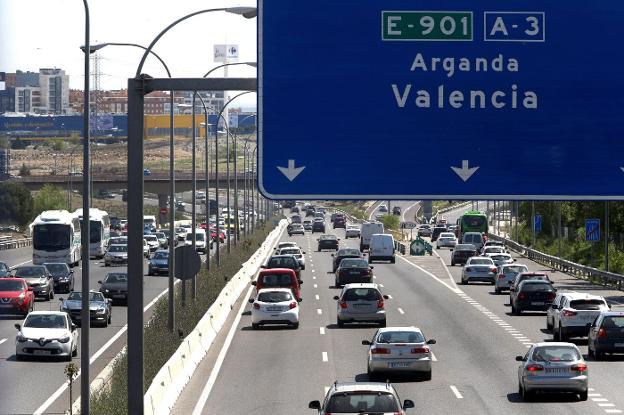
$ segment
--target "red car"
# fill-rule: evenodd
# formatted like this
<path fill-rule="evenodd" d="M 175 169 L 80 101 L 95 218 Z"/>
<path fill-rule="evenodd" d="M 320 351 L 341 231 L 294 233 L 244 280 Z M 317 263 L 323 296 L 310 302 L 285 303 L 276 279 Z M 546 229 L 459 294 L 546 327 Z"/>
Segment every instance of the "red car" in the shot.
<path fill-rule="evenodd" d="M 20 314 L 25 316 L 34 309 L 34 294 L 31 287 L 27 284 L 25 280 L 21 278 L 0 278 L 0 312 L 11 314 Z"/>
<path fill-rule="evenodd" d="M 301 298 L 301 290 L 300 285 L 303 283 L 298 279 L 294 270 L 286 268 L 274 268 L 270 269 L 261 270 L 256 281 L 252 281 L 252 285 L 256 286 L 256 292 L 263 288 L 290 288 L 296 298 Z"/>
<path fill-rule="evenodd" d="M 216 239 L 216 229 L 212 229 L 210 232 L 211 241 L 215 241 Z M 225 240 L 225 234 L 224 232 L 220 230 L 219 234 L 220 236 L 220 241 L 222 244 Z"/>

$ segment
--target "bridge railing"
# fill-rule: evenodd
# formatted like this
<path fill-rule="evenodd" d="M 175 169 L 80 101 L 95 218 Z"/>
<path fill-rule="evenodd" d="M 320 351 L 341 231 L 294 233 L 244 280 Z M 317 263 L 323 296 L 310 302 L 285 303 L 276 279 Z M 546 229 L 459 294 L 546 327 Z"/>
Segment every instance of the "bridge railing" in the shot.
<path fill-rule="evenodd" d="M 18 248 L 32 245 L 32 238 L 13 239 L 12 237 L 8 236 L 2 236 L 0 239 L 0 250 L 5 250 Z"/>

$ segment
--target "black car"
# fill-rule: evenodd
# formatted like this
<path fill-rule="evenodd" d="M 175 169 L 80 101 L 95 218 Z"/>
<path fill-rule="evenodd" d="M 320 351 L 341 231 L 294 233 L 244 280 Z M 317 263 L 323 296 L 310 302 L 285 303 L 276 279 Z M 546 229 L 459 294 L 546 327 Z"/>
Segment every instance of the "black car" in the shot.
<path fill-rule="evenodd" d="M 526 280 L 521 282 L 517 289 L 511 292 L 511 310 L 513 315 L 520 315 L 522 311 L 547 311 L 550 307 L 556 295 L 556 290 L 549 281 L 539 280 Z"/>
<path fill-rule="evenodd" d="M 299 213 L 300 211 L 298 206 L 293 206 L 290 211 L 292 213 Z"/>
<path fill-rule="evenodd" d="M 310 207 L 306 210 L 306 217 L 309 216 L 314 216 L 315 210 L 314 208 Z"/>
<path fill-rule="evenodd" d="M 464 265 L 470 257 L 477 256 L 479 255 L 475 246 L 471 244 L 458 244 L 450 250 L 452 251 L 451 258 L 451 266 L 458 264 Z"/>
<path fill-rule="evenodd" d="M 341 215 L 336 217 L 335 218 L 333 222 L 333 227 L 334 229 L 339 228 L 345 228 L 346 230 L 346 221 L 345 217 Z"/>
<path fill-rule="evenodd" d="M 300 280 L 301 272 L 301 264 L 295 256 L 291 255 L 275 255 L 270 257 L 266 264 L 260 267 L 266 269 L 279 268 L 283 268 L 290 269 L 294 270 L 298 279 Z"/>
<path fill-rule="evenodd" d="M 2 277 L 6 277 L 10 276 L 10 269 L 6 263 L 0 261 L 0 278 Z"/>
<path fill-rule="evenodd" d="M 311 228 L 312 233 L 319 232 L 324 233 L 325 231 L 325 222 L 323 221 L 314 221 L 312 224 L 312 230 Z"/>
<path fill-rule="evenodd" d="M 65 263 L 44 263 L 43 267 L 44 265 L 52 276 L 53 280 L 54 291 L 58 293 L 64 292 L 67 293 L 74 290 L 74 271 Z"/>
<path fill-rule="evenodd" d="M 372 270 L 374 267 L 369 265 L 367 260 L 362 258 L 346 258 L 340 262 L 340 266 L 337 268 L 335 276 L 335 287 L 341 287 L 345 284 L 354 283 L 373 283 L 373 275 Z"/>
<path fill-rule="evenodd" d="M 323 235 L 322 235 L 317 239 L 318 243 L 318 250 L 319 252 L 325 249 L 329 249 L 336 250 L 337 252 L 339 245 L 339 239 L 334 235 L 325 234 Z"/>
<path fill-rule="evenodd" d="M 333 259 L 332 264 L 332 271 L 335 272 L 339 266 L 342 260 L 346 258 L 362 258 L 363 256 L 362 252 L 356 248 L 344 248 L 339 250 L 334 254 L 332 254 Z"/>
<path fill-rule="evenodd" d="M 401 207 L 399 206 L 394 206 L 392 211 L 393 215 L 401 215 Z"/>
<path fill-rule="evenodd" d="M 90 323 L 96 325 L 106 327 L 111 323 L 112 315 L 112 300 L 108 299 L 101 292 L 93 291 L 89 291 L 89 299 Z M 80 324 L 81 320 L 82 300 L 82 292 L 78 291 L 71 291 L 65 301 L 62 297 L 59 299 L 61 303 L 60 310 L 68 313 L 71 319 L 74 324 Z"/>
<path fill-rule="evenodd" d="M 443 232 L 447 232 L 447 230 L 446 226 L 441 226 L 437 225 L 433 228 L 431 236 L 431 242 L 435 242 L 438 238 L 441 233 Z"/>
<path fill-rule="evenodd" d="M 13 270 L 12 275 L 18 278 L 23 278 L 32 289 L 35 297 L 43 297 L 47 300 L 50 300 L 54 298 L 54 286 L 53 277 L 45 266 L 39 265 L 35 265 L 31 266 L 21 266 Z"/>
<path fill-rule="evenodd" d="M 128 295 L 128 275 L 124 272 L 113 272 L 107 274 L 103 280 L 97 282 L 101 285 L 99 290 L 105 297 L 114 301 L 117 300 L 121 300 L 127 303 Z"/>

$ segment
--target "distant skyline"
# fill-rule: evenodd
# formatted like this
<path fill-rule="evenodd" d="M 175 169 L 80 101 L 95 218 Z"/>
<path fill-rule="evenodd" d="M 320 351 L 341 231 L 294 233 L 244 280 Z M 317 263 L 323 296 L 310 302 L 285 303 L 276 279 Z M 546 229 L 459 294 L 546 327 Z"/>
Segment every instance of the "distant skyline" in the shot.
<path fill-rule="evenodd" d="M 84 42 L 84 12 L 82 0 L 0 0 L 0 72 L 13 72 L 17 70 L 37 72 L 41 68 L 63 68 L 70 77 L 70 88 L 83 90 L 83 54 L 79 48 Z M 214 12 L 192 17 L 169 31 L 156 45 L 154 49 L 168 65 L 174 77 L 200 77 L 212 68 L 220 64 L 213 62 L 213 45 L 218 44 L 234 44 L 239 46 L 239 61 L 255 62 L 257 58 L 256 41 L 256 18 L 250 19 L 224 12 Z M 244 6 L 256 6 L 254 1 L 223 1 L 187 0 L 176 2 L 161 0 L 91 0 L 89 4 L 91 17 L 91 44 L 114 42 L 136 43 L 147 46 L 158 33 L 172 22 L 189 13 L 203 9 Z M 138 48 L 110 46 L 100 50 L 101 89 L 121 89 L 127 87 L 127 79 L 133 76 L 143 53 Z M 156 77 L 167 76 L 158 60 L 148 58 L 142 71 Z M 255 77 L 255 68 L 239 65 L 228 68 L 230 76 Z M 232 106 L 248 108 L 255 105 L 256 99 L 251 93 L 233 101 Z M 223 70 L 218 70 L 212 76 L 224 76 Z"/>

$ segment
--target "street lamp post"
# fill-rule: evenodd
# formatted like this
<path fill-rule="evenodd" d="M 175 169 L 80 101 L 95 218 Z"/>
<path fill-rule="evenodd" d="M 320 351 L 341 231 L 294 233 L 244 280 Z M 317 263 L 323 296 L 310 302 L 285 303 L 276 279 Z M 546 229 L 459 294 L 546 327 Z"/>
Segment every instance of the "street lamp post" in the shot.
<path fill-rule="evenodd" d="M 236 133 L 233 133 L 234 141 L 234 175 L 235 179 L 234 200 L 234 210 L 236 215 L 235 230 L 235 234 L 236 236 L 235 241 L 235 245 L 237 245 L 239 241 L 240 237 L 240 219 L 238 201 L 238 172 L 237 168 L 238 152 L 238 138 Z M 240 123 L 245 120 L 256 115 L 248 115 L 239 122 Z"/>

